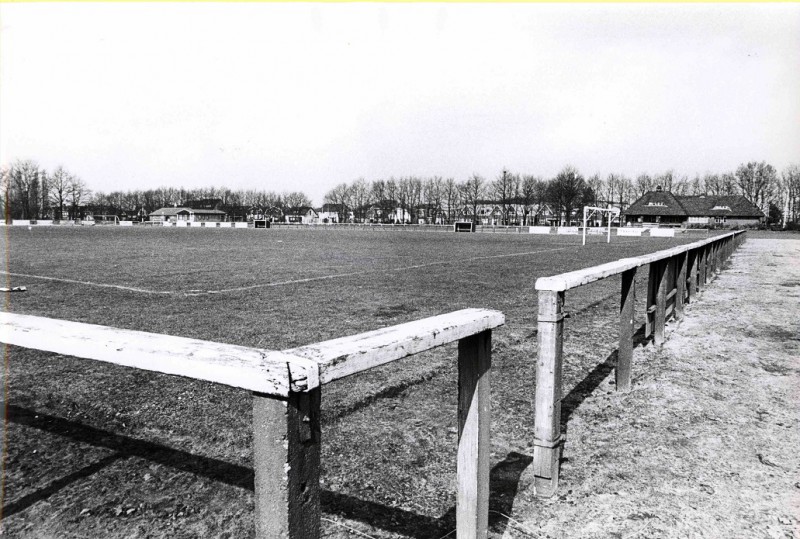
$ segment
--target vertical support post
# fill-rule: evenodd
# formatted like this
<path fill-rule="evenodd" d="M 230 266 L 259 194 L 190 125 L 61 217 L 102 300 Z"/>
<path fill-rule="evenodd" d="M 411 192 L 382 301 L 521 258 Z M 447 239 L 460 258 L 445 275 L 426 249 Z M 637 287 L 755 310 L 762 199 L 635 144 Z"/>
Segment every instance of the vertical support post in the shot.
<path fill-rule="evenodd" d="M 634 326 L 635 286 L 636 268 L 622 272 L 621 279 L 621 294 L 619 328 L 619 344 L 617 362 L 615 374 L 616 387 L 618 391 L 626 391 L 630 389 Z"/>
<path fill-rule="evenodd" d="M 645 329 L 645 338 L 650 337 L 653 333 L 655 314 L 656 295 L 657 295 L 659 276 L 657 262 L 653 262 L 649 265 L 648 280 L 648 287 L 645 316 L 646 314 Z"/>
<path fill-rule="evenodd" d="M 700 259 L 699 267 L 700 273 L 698 281 L 698 289 L 701 290 L 704 288 L 707 283 L 707 246 L 704 246 L 699 249 L 699 261 Z"/>
<path fill-rule="evenodd" d="M 533 470 L 535 492 L 537 496 L 550 497 L 556 494 L 559 478 L 559 464 L 563 439 L 560 425 L 562 389 L 563 325 L 563 316 L 564 292 L 548 291 L 539 291 L 538 332 L 538 355 L 536 367 L 534 448 Z"/>
<path fill-rule="evenodd" d="M 712 243 L 711 248 L 710 255 L 711 259 L 710 263 L 711 267 L 711 274 L 710 276 L 712 280 L 716 277 L 718 262 L 718 243 Z"/>
<path fill-rule="evenodd" d="M 490 444 L 490 380 L 491 358 L 491 329 L 460 340 L 458 347 L 459 380 L 458 385 L 458 414 L 459 436 L 457 459 L 457 537 L 471 539 L 486 539 L 488 532 L 489 492 L 490 470 L 489 466 Z"/>
<path fill-rule="evenodd" d="M 305 393 L 291 393 L 287 399 L 253 392 L 253 407 L 255 494 L 256 539 L 315 539 L 320 537 L 320 499 L 319 478 L 320 456 L 320 387 Z"/>
<path fill-rule="evenodd" d="M 687 302 L 690 303 L 694 300 L 698 292 L 698 250 L 692 250 L 687 253 L 689 262 L 689 282 L 688 287 Z"/>
<path fill-rule="evenodd" d="M 667 270 L 669 264 L 669 260 L 664 260 L 654 263 L 657 267 L 656 309 L 654 315 L 654 342 L 657 346 L 663 344 L 665 339 L 664 335 L 666 319 Z"/>
<path fill-rule="evenodd" d="M 684 315 L 684 306 L 686 294 L 688 256 L 688 252 L 686 252 L 676 256 L 676 262 L 678 266 L 674 314 L 677 320 L 682 320 Z"/>

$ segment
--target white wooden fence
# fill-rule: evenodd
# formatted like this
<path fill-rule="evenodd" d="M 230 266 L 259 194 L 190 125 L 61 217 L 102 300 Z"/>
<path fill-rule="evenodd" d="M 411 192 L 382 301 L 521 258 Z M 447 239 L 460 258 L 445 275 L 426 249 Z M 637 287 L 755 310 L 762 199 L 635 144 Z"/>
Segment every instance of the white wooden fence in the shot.
<path fill-rule="evenodd" d="M 256 538 L 315 539 L 320 535 L 320 389 L 325 383 L 458 340 L 457 538 L 486 538 L 488 525 L 491 331 L 505 322 L 502 312 L 480 309 L 464 310 L 284 351 L 274 351 L 12 313 L 0 313 L 0 342 L 8 344 L 218 383 L 251 391 L 253 396 L 254 459 L 256 511 Z"/>
<path fill-rule="evenodd" d="M 744 231 L 738 231 L 638 257 L 628 258 L 582 270 L 537 279 L 535 287 L 538 292 L 538 354 L 536 372 L 534 453 L 534 483 L 537 496 L 553 496 L 557 491 L 559 476 L 559 464 L 564 438 L 561 433 L 562 366 L 564 313 L 563 308 L 566 291 L 610 276 L 621 275 L 621 290 L 618 357 L 615 376 L 617 390 L 629 390 L 634 329 L 635 280 L 638 267 L 649 265 L 645 337 L 653 336 L 655 345 L 663 344 L 665 323 L 671 317 L 682 319 L 685 303 L 693 300 L 698 293 L 721 269 L 723 263 L 745 239 Z"/>

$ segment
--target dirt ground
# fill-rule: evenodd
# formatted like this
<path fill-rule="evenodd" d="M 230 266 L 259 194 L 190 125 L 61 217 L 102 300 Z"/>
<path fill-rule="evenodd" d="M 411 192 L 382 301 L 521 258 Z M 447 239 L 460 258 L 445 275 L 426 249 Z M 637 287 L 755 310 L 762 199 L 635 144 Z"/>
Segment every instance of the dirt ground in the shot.
<path fill-rule="evenodd" d="M 525 478 L 501 537 L 608 538 L 800 538 L 800 382 L 800 239 L 750 239 L 740 248 L 723 271 L 687 309 L 685 320 L 667 325 L 667 341 L 660 349 L 651 345 L 635 350 L 632 389 L 628 394 L 614 392 L 613 373 L 579 407 L 568 422 L 559 496 L 545 501 L 534 498 Z"/>

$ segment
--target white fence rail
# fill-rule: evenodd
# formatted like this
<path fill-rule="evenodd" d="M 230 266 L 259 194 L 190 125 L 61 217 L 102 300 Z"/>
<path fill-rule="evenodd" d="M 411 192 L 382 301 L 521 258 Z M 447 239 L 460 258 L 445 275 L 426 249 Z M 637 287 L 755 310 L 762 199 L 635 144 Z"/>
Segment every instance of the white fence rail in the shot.
<path fill-rule="evenodd" d="M 652 336 L 655 344 L 663 344 L 665 324 L 669 317 L 682 318 L 685 304 L 694 299 L 696 295 L 721 269 L 723 263 L 745 239 L 744 231 L 739 231 L 713 237 L 692 243 L 634 258 L 627 258 L 585 269 L 537 279 L 535 287 L 538 292 L 538 355 L 536 371 L 534 452 L 533 468 L 536 494 L 542 496 L 553 496 L 558 488 L 561 448 L 565 440 L 561 432 L 561 413 L 564 304 L 566 291 L 612 276 L 621 275 L 621 293 L 619 323 L 619 345 L 616 369 L 616 386 L 618 390 L 627 390 L 630 386 L 634 325 L 635 283 L 638 268 L 649 264 L 645 337 Z"/>
<path fill-rule="evenodd" d="M 320 392 L 322 384 L 458 340 L 458 373 L 457 538 L 486 537 L 488 525 L 490 397 L 491 331 L 506 322 L 502 312 L 482 309 L 464 310 L 284 351 L 273 351 L 13 313 L 0 313 L 0 342 L 12 345 L 224 384 L 253 392 L 254 463 L 256 504 L 256 538 L 315 539 L 320 535 Z"/>

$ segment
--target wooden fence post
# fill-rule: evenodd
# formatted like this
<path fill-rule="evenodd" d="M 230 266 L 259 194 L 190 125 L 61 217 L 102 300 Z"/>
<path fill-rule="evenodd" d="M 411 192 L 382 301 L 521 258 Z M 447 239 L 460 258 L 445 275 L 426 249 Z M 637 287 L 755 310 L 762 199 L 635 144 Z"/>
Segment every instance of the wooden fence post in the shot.
<path fill-rule="evenodd" d="M 255 525 L 257 539 L 317 539 L 320 534 L 320 500 L 319 477 L 320 455 L 320 387 L 305 393 L 291 393 L 287 399 L 253 392 L 253 457 L 255 477 Z"/>
<path fill-rule="evenodd" d="M 694 300 L 698 292 L 698 250 L 692 250 L 687 253 L 689 266 L 689 280 L 688 287 L 687 302 L 690 303 Z"/>
<path fill-rule="evenodd" d="M 659 277 L 659 267 L 658 262 L 653 262 L 649 264 L 646 310 L 645 313 L 646 317 L 645 324 L 645 338 L 650 337 L 653 333 L 655 314 L 656 296 L 657 296 Z"/>
<path fill-rule="evenodd" d="M 565 294 L 561 292 L 540 290 L 538 312 L 538 355 L 536 369 L 534 453 L 533 467 L 535 492 L 537 496 L 551 497 L 557 492 L 559 474 L 559 464 L 563 440 L 560 427 L 562 382 L 563 330 L 563 306 Z"/>
<path fill-rule="evenodd" d="M 677 255 L 676 260 L 678 266 L 676 287 L 676 291 L 674 312 L 676 320 L 680 320 L 683 319 L 684 311 L 684 305 L 686 294 L 688 255 L 688 253 L 684 253 Z"/>
<path fill-rule="evenodd" d="M 457 537 L 467 539 L 486 539 L 488 531 L 488 515 L 490 470 L 489 466 L 491 417 L 490 408 L 491 329 L 472 336 L 459 340 L 458 349 L 458 414 L 459 436 L 457 459 Z"/>
<path fill-rule="evenodd" d="M 666 319 L 666 309 L 667 277 L 669 260 L 662 260 L 655 263 L 657 276 L 655 309 L 653 329 L 654 341 L 655 345 L 660 345 L 664 343 L 664 335 Z"/>
<path fill-rule="evenodd" d="M 703 290 L 707 282 L 707 246 L 704 246 L 699 249 L 699 269 L 700 273 L 698 281 L 698 291 Z"/>
<path fill-rule="evenodd" d="M 616 387 L 618 391 L 626 391 L 630 389 L 632 353 L 633 348 L 635 293 L 635 281 L 637 268 L 633 268 L 622 273 L 621 278 L 621 294 L 619 328 L 619 344 L 617 362 L 615 374 Z"/>

